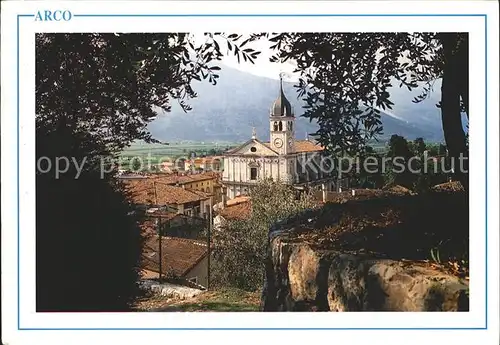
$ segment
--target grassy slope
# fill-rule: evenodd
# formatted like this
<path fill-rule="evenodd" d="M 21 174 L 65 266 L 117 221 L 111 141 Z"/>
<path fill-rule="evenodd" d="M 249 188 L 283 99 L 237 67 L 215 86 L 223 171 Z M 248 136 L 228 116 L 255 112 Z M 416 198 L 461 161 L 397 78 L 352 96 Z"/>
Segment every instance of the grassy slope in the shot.
<path fill-rule="evenodd" d="M 260 297 L 260 293 L 256 292 L 252 293 L 237 289 L 231 288 L 217 290 L 204 292 L 197 296 L 191 299 L 183 301 L 165 299 L 164 297 L 158 296 L 151 297 L 138 301 L 136 308 L 139 311 L 154 311 L 159 312 L 182 311 L 207 311 L 220 312 L 259 311 Z"/>

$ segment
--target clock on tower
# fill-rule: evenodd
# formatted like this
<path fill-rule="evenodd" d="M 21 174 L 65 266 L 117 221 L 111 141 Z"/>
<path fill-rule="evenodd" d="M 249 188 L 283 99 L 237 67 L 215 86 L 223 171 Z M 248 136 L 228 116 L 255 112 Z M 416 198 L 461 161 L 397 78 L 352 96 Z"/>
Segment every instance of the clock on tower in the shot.
<path fill-rule="evenodd" d="M 283 142 L 281 138 L 275 138 L 274 141 L 274 146 L 277 148 L 282 148 L 283 144 Z"/>
<path fill-rule="evenodd" d="M 293 123 L 295 119 L 293 109 L 286 97 L 283 90 L 283 81 L 280 74 L 280 86 L 278 98 L 274 102 L 270 111 L 270 135 L 272 148 L 281 155 L 286 155 L 294 152 L 294 127 Z"/>

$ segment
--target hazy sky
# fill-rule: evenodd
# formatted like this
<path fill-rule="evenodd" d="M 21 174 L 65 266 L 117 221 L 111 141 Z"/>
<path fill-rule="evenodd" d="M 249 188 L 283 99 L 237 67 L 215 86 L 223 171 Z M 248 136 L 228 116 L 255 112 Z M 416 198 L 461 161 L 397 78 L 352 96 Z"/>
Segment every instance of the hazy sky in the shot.
<path fill-rule="evenodd" d="M 261 52 L 255 61 L 255 65 L 242 59 L 240 64 L 232 52 L 228 54 L 224 49 L 226 46 L 226 42 L 222 39 L 217 39 L 222 51 L 222 52 L 226 54 L 222 61 L 223 64 L 236 69 L 256 75 L 270 78 L 278 80 L 281 72 L 287 73 L 284 76 L 284 80 L 292 81 L 296 81 L 297 77 L 292 73 L 294 68 L 292 64 L 288 63 L 282 64 L 269 62 L 269 58 L 272 56 L 270 48 L 271 44 L 267 39 L 260 39 L 259 41 L 249 42 L 245 47 L 252 48 Z M 193 33 L 194 39 L 197 44 L 199 44 L 207 38 L 201 33 Z"/>
<path fill-rule="evenodd" d="M 233 55 L 227 56 L 223 59 L 223 63 L 228 66 L 237 69 L 260 76 L 266 77 L 274 79 L 278 79 L 281 72 L 287 73 L 284 77 L 285 80 L 297 80 L 293 73 L 293 65 L 289 62 L 282 64 L 269 62 L 269 59 L 272 54 L 270 48 L 271 42 L 264 39 L 256 42 L 252 42 L 252 45 L 248 44 L 248 46 L 262 52 L 255 61 L 255 65 L 248 62 L 241 61 L 241 63 L 238 63 L 237 58 Z"/>

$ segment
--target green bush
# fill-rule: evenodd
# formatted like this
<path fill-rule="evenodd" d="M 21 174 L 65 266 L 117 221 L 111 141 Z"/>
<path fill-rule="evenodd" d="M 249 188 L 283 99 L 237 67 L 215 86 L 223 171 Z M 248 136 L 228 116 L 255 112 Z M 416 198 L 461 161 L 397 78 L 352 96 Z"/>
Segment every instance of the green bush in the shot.
<path fill-rule="evenodd" d="M 264 180 L 251 190 L 250 194 L 252 207 L 251 217 L 247 220 L 229 221 L 226 228 L 214 234 L 215 249 L 213 254 L 212 275 L 214 286 L 230 286 L 250 291 L 254 291 L 262 287 L 264 272 L 264 263 L 269 229 L 273 223 L 314 207 L 312 195 L 307 193 L 298 195 L 296 190 L 289 186 L 269 180 Z"/>

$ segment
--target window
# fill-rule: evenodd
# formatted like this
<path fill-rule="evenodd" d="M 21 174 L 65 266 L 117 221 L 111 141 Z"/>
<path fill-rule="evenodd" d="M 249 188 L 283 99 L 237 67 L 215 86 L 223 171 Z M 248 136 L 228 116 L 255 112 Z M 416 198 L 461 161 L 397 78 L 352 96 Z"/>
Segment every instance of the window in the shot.
<path fill-rule="evenodd" d="M 257 180 L 257 168 L 250 168 L 250 179 L 253 180 Z"/>
<path fill-rule="evenodd" d="M 256 152 L 257 151 L 256 147 L 251 147 L 250 151 L 252 152 Z"/>

